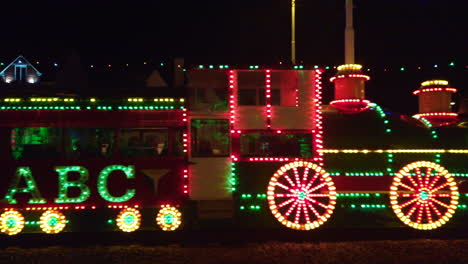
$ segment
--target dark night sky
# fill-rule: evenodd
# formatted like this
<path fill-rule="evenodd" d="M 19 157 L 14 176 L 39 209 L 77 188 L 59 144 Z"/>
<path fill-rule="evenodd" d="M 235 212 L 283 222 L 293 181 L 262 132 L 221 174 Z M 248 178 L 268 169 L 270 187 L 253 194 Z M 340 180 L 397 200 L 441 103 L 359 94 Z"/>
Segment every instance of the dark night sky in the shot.
<path fill-rule="evenodd" d="M 2 4 L 2 40 L 0 44 L 0 60 L 6 62 L 21 53 L 31 60 L 50 61 L 62 61 L 75 49 L 86 63 L 139 63 L 143 61 L 157 61 L 183 55 L 189 64 L 273 64 L 289 59 L 290 0 L 277 0 L 159 1 L 96 1 L 12 1 L 8 4 Z M 355 15 L 357 62 L 372 68 L 429 66 L 435 64 L 445 65 L 454 60 L 459 69 L 468 65 L 468 19 L 466 12 L 468 5 L 465 0 L 355 0 Z M 305 64 L 336 65 L 343 61 L 344 0 L 298 0 L 297 27 L 298 56 Z M 466 69 L 457 71 L 454 82 L 466 90 Z M 413 76 L 414 81 L 408 84 L 412 90 L 421 80 Z"/>

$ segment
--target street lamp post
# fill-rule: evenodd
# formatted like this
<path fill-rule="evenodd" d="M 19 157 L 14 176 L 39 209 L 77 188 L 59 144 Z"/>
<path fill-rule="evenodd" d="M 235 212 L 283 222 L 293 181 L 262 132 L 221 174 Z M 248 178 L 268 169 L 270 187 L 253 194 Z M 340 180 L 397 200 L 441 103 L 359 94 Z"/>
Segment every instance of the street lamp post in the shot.
<path fill-rule="evenodd" d="M 353 0 L 346 0 L 346 18 L 345 39 L 345 64 L 352 64 L 355 62 L 354 45 L 354 37 L 353 16 Z"/>
<path fill-rule="evenodd" d="M 296 64 L 296 50 L 295 31 L 295 10 L 296 0 L 291 0 L 291 61 L 293 65 Z"/>

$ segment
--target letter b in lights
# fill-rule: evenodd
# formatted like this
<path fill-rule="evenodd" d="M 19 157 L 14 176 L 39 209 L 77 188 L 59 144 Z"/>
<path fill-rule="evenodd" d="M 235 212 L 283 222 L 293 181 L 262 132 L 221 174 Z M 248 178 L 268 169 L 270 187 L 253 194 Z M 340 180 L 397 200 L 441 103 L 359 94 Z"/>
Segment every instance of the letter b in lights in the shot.
<path fill-rule="evenodd" d="M 135 193 L 135 189 L 127 189 L 126 193 L 119 197 L 112 196 L 109 192 L 108 187 L 108 179 L 110 175 L 113 171 L 120 170 L 125 173 L 127 179 L 132 179 L 135 177 L 134 168 L 133 166 L 113 165 L 104 168 L 100 173 L 98 179 L 97 188 L 98 186 L 98 191 L 102 198 L 110 202 L 125 202 L 129 200 L 134 197 Z"/>
<path fill-rule="evenodd" d="M 80 203 L 85 201 L 89 198 L 91 193 L 89 187 L 85 183 L 89 178 L 89 174 L 87 169 L 81 166 L 61 166 L 55 168 L 59 175 L 59 182 L 58 198 L 54 201 L 57 203 Z M 69 197 L 68 189 L 71 187 L 80 188 L 80 193 L 77 197 L 73 198 Z M 69 172 L 76 172 L 79 174 L 79 178 L 77 180 L 71 181 L 68 176 Z"/>

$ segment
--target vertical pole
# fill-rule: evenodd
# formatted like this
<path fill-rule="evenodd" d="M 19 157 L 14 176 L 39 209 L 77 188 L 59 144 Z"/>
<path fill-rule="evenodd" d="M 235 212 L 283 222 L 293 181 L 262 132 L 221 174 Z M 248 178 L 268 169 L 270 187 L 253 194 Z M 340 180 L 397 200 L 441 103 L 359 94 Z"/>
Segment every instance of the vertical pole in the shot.
<path fill-rule="evenodd" d="M 354 64 L 355 60 L 354 47 L 354 38 L 353 17 L 353 0 L 346 0 L 346 18 L 345 39 L 345 64 Z"/>
<path fill-rule="evenodd" d="M 293 65 L 296 64 L 296 50 L 295 31 L 295 10 L 296 0 L 291 0 L 291 61 Z"/>

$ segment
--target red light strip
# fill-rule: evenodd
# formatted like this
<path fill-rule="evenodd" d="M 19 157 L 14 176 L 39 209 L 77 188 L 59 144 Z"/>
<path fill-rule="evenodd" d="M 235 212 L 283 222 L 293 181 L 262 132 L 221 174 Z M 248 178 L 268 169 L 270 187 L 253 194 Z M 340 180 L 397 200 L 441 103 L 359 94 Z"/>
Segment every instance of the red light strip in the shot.
<path fill-rule="evenodd" d="M 237 99 L 237 85 L 236 78 L 237 76 L 235 71 L 231 70 L 229 72 L 229 99 L 230 121 L 230 126 L 231 132 L 232 134 L 236 133 L 236 130 L 234 130 L 235 126 L 235 123 L 237 104 L 236 105 Z M 231 145 L 232 149 L 231 162 L 237 162 L 238 160 L 237 156 L 235 156 L 240 154 L 236 153 L 233 146 L 234 146 L 235 137 L 231 137 Z M 237 134 L 241 134 L 241 130 L 237 130 Z"/>
<path fill-rule="evenodd" d="M 369 100 L 361 99 L 341 99 L 339 100 L 335 100 L 330 103 L 330 104 L 337 103 L 348 103 L 346 102 L 355 103 L 362 103 L 369 104 L 370 102 Z"/>
<path fill-rule="evenodd" d="M 183 133 L 183 151 L 184 153 L 188 153 L 188 135 L 187 133 Z"/>
<path fill-rule="evenodd" d="M 185 154 L 185 158 L 188 159 L 189 149 L 188 147 L 190 135 L 189 137 L 189 124 L 187 116 L 187 110 L 185 107 L 183 110 L 183 121 L 185 126 L 185 130 L 183 134 L 183 153 Z M 183 193 L 187 195 L 188 195 L 188 191 L 189 179 L 188 174 L 189 176 L 188 169 L 188 165 L 183 171 Z"/>
<path fill-rule="evenodd" d="M 67 210 L 71 207 L 65 206 L 66 207 L 61 206 L 59 207 L 28 207 L 24 209 L 28 211 L 31 210 Z"/>
<path fill-rule="evenodd" d="M 449 92 L 456 93 L 457 91 L 457 89 L 455 88 L 426 88 L 422 89 L 419 89 L 414 91 L 413 94 L 416 95 L 421 93 L 432 92 Z"/>
<path fill-rule="evenodd" d="M 248 161 L 254 162 L 258 162 L 275 161 L 281 162 L 286 161 L 295 161 L 299 160 L 299 158 L 281 157 L 252 157 L 248 158 Z"/>
<path fill-rule="evenodd" d="M 322 84 L 321 80 L 323 71 L 320 69 L 316 69 L 314 76 L 314 89 L 315 99 L 314 97 L 315 105 L 315 109 L 314 113 L 315 121 L 315 127 L 316 127 L 314 135 L 314 146 L 316 157 L 314 160 L 318 162 L 320 166 L 323 166 L 323 152 L 321 151 L 323 148 L 323 127 L 322 122 L 323 124 L 322 117 Z"/>
<path fill-rule="evenodd" d="M 295 106 L 298 107 L 299 107 L 299 89 L 296 88 L 295 91 Z"/>
<path fill-rule="evenodd" d="M 131 206 L 127 205 L 109 205 L 106 207 L 116 209 L 130 208 L 132 207 L 137 208 L 140 206 L 138 205 Z"/>
<path fill-rule="evenodd" d="M 266 70 L 265 80 L 266 98 L 266 116 L 267 128 L 270 129 L 271 129 L 271 116 L 272 112 L 271 101 L 271 70 Z"/>
<path fill-rule="evenodd" d="M 187 122 L 187 110 L 185 107 L 183 110 L 183 117 L 182 121 L 185 122 Z"/>
<path fill-rule="evenodd" d="M 233 129 L 229 132 L 231 132 L 231 134 L 235 134 L 252 133 L 272 134 L 279 134 L 284 133 L 293 134 L 302 133 L 300 134 L 307 133 L 311 133 L 311 131 L 310 130 L 302 129 L 297 129 L 291 130 L 287 129 L 283 130 L 276 130 L 266 131 L 263 129 Z"/>
<path fill-rule="evenodd" d="M 189 176 L 188 169 L 184 169 L 183 172 L 183 178 L 184 182 L 183 189 L 183 193 L 188 195 L 188 182 Z"/>
<path fill-rule="evenodd" d="M 365 110 L 369 108 L 369 104 L 372 103 L 368 100 L 362 99 L 341 99 L 339 100 L 335 100 L 330 102 L 330 106 L 331 105 L 336 108 L 341 110 L 353 112 L 360 112 Z"/>
<path fill-rule="evenodd" d="M 233 128 L 235 124 L 236 110 L 236 87 L 236 76 L 235 71 L 231 70 L 229 72 L 229 89 L 230 95 L 229 100 L 230 120 L 231 128 Z"/>
<path fill-rule="evenodd" d="M 336 79 L 351 78 L 357 78 L 366 79 L 364 80 L 368 81 L 370 80 L 370 76 L 362 74 L 348 74 L 346 75 L 341 75 L 335 76 L 330 78 L 330 82 L 334 82 Z"/>
<path fill-rule="evenodd" d="M 423 118 L 430 117 L 457 117 L 458 115 L 457 113 L 443 112 L 434 112 L 432 113 L 421 113 L 413 115 L 413 117 L 419 118 L 420 117 L 425 117 Z"/>
<path fill-rule="evenodd" d="M 56 206 L 52 207 L 26 207 L 25 210 L 28 211 L 32 211 L 39 210 L 37 211 L 44 210 L 64 210 L 73 209 L 77 210 L 90 209 L 96 209 L 96 206 Z"/>

